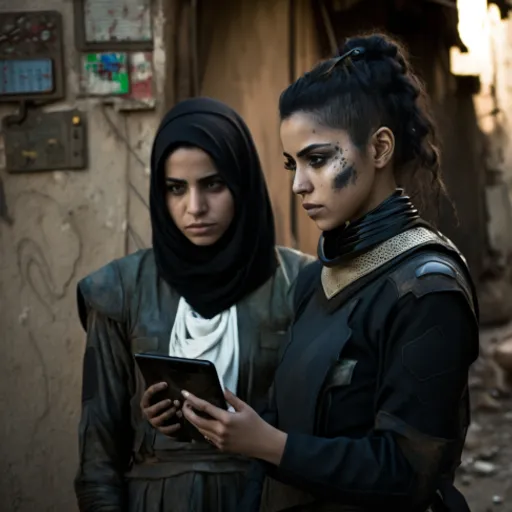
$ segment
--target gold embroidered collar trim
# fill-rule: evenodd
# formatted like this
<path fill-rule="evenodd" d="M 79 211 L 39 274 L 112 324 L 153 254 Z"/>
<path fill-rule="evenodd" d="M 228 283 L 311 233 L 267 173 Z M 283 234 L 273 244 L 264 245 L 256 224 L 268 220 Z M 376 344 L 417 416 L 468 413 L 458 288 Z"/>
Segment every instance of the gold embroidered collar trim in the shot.
<path fill-rule="evenodd" d="M 389 239 L 365 253 L 356 257 L 352 260 L 336 267 L 323 267 L 321 275 L 322 286 L 327 300 L 331 299 L 352 283 L 376 270 L 393 259 L 410 250 L 424 245 L 439 244 L 452 248 L 456 248 L 447 238 L 424 227 L 416 227 L 399 234 Z"/>

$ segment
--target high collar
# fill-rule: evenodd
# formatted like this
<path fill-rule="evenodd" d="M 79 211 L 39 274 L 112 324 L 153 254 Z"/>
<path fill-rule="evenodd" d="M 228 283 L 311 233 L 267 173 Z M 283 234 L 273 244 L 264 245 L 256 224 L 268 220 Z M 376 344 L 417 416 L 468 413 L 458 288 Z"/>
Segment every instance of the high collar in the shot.
<path fill-rule="evenodd" d="M 412 203 L 409 197 L 405 195 L 402 189 L 398 189 L 373 210 L 369 212 L 358 220 L 341 227 L 321 233 L 318 248 L 318 256 L 323 265 L 329 267 L 338 265 L 363 253 L 390 238 L 404 231 L 422 223 L 418 211 Z"/>

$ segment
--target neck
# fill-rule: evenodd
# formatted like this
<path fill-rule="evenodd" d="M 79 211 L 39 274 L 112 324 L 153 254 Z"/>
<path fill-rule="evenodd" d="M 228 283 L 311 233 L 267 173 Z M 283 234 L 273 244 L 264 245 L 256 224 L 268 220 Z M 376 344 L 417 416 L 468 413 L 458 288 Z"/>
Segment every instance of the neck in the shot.
<path fill-rule="evenodd" d="M 397 185 L 392 173 L 388 172 L 389 173 L 382 173 L 377 176 L 369 196 L 361 207 L 350 220 L 351 224 L 357 221 L 377 208 L 397 191 Z"/>
<path fill-rule="evenodd" d="M 319 242 L 318 251 L 319 258 L 325 266 L 334 266 L 340 264 L 361 254 L 390 238 L 421 223 L 418 212 L 411 202 L 409 197 L 403 194 L 403 190 L 398 189 L 374 208 L 354 222 L 322 234 Z"/>

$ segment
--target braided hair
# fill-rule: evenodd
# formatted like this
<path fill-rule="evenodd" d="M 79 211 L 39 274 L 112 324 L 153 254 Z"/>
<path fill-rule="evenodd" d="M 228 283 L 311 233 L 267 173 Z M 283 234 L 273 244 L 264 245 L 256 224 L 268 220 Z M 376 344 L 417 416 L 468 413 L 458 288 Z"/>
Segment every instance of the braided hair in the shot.
<path fill-rule="evenodd" d="M 431 176 L 429 191 L 434 191 L 438 199 L 441 193 L 447 195 L 441 176 L 440 157 L 436 128 L 428 107 L 428 99 L 421 81 L 414 73 L 408 60 L 406 50 L 397 42 L 383 34 L 348 38 L 337 57 L 321 62 L 285 89 L 280 96 L 279 106 L 281 121 L 298 112 L 311 114 L 318 123 L 331 128 L 346 130 L 357 148 L 361 150 L 365 148 L 371 135 L 382 125 L 392 130 L 395 138 L 394 168 L 396 181 L 402 186 L 404 179 L 409 183 L 415 183 L 413 176 L 418 171 L 427 171 Z"/>

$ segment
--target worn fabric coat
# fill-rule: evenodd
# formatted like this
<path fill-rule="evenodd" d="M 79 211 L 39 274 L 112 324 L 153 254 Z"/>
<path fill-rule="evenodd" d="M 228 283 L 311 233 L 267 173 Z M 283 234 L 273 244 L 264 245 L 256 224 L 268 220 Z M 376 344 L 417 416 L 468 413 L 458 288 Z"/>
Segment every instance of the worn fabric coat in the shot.
<path fill-rule="evenodd" d="M 229 512 L 235 510 L 248 464 L 244 458 L 221 453 L 208 443 L 184 443 L 160 434 L 143 418 L 140 406 L 144 385 L 133 356 L 137 352 L 168 353 L 170 335 L 180 296 L 158 275 L 153 250 L 144 250 L 113 262 L 82 280 L 78 287 L 78 304 L 81 321 L 88 334 L 84 359 L 82 411 L 79 429 L 80 463 L 75 485 L 80 512 Z M 240 351 L 238 395 L 256 409 L 265 399 L 267 390 L 272 381 L 280 350 L 285 344 L 287 330 L 293 315 L 293 297 L 297 274 L 312 258 L 290 249 L 277 248 L 278 267 L 273 276 L 260 287 L 237 303 Z"/>

